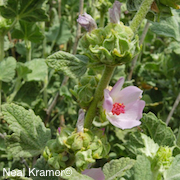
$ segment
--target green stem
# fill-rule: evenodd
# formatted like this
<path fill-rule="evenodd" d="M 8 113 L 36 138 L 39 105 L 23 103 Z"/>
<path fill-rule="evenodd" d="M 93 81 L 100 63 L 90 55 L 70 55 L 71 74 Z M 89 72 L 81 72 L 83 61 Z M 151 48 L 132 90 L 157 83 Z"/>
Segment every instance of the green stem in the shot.
<path fill-rule="evenodd" d="M 136 32 L 139 27 L 141 23 L 144 19 L 150 8 L 150 7 L 154 0 L 144 0 L 141 5 L 138 11 L 134 17 L 130 25 L 130 26 L 134 33 L 136 33 Z"/>
<path fill-rule="evenodd" d="M 4 35 L 0 35 L 0 62 L 3 61 L 4 55 Z M 1 113 L 1 99 L 2 99 L 1 95 L 2 85 L 2 81 L 0 81 L 0 115 Z"/>
<path fill-rule="evenodd" d="M 31 61 L 31 42 L 27 40 L 25 40 L 26 46 L 26 59 L 27 63 L 29 61 Z"/>
<path fill-rule="evenodd" d="M 86 115 L 85 120 L 84 127 L 87 128 L 91 127 L 92 122 L 96 114 L 97 105 L 100 100 L 102 100 L 104 92 L 103 94 L 103 92 L 105 88 L 106 88 L 110 81 L 114 71 L 115 67 L 111 66 L 105 66 L 101 80 L 99 82 L 94 95 L 93 101 L 91 103 Z"/>
<path fill-rule="evenodd" d="M 104 27 L 104 13 L 102 12 L 100 12 L 100 23 L 99 27 Z"/>
<path fill-rule="evenodd" d="M 8 101 L 8 103 L 11 103 L 14 99 L 16 95 L 22 86 L 25 82 L 23 81 L 22 83 L 20 78 L 17 78 L 15 82 L 15 87 L 13 93 L 9 96 Z"/>
<path fill-rule="evenodd" d="M 47 74 L 44 81 L 44 85 L 43 96 L 45 107 L 46 108 L 47 108 L 48 100 L 47 90 L 48 80 L 48 76 Z"/>
<path fill-rule="evenodd" d="M 0 35 L 0 62 L 3 60 L 4 56 L 4 35 Z"/>

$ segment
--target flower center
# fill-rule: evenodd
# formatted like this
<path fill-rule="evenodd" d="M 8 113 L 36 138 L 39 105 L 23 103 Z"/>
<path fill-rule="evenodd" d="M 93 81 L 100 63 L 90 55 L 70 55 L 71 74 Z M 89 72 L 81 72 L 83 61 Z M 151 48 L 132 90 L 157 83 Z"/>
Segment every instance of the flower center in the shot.
<path fill-rule="evenodd" d="M 123 103 L 114 103 L 113 106 L 112 111 L 111 111 L 114 116 L 114 114 L 118 115 L 122 113 L 125 113 L 125 107 Z"/>

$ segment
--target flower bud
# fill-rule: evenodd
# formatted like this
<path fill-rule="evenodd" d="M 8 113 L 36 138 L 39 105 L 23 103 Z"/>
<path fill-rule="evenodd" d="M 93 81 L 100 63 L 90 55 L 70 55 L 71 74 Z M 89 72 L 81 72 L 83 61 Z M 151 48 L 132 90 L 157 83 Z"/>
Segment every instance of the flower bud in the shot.
<path fill-rule="evenodd" d="M 118 24 L 120 21 L 121 9 L 121 5 L 122 5 L 119 1 L 115 1 L 112 8 L 109 8 L 109 14 L 110 22 L 113 23 L 114 23 Z"/>
<path fill-rule="evenodd" d="M 95 21 L 89 14 L 85 13 L 83 15 L 79 15 L 78 19 L 77 20 L 77 21 L 81 26 L 85 28 L 87 32 L 91 32 L 92 30 L 97 28 L 96 22 Z"/>
<path fill-rule="evenodd" d="M 85 113 L 83 109 L 80 109 L 79 112 L 78 120 L 76 125 L 77 129 L 77 132 L 84 132 L 84 117 Z"/>

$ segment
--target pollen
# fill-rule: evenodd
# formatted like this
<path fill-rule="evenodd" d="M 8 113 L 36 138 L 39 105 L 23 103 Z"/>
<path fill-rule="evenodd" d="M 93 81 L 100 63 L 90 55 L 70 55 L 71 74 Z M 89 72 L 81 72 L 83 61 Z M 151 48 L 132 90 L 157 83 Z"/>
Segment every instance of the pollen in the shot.
<path fill-rule="evenodd" d="M 112 111 L 111 111 L 113 115 L 120 115 L 121 113 L 125 113 L 125 107 L 123 103 L 114 103 L 113 106 Z"/>

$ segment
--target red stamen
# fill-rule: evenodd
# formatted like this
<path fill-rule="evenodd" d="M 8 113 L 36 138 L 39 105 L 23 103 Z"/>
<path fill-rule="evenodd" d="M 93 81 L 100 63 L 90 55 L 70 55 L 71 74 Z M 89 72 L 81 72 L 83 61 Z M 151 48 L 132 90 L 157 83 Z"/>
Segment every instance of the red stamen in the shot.
<path fill-rule="evenodd" d="M 123 103 L 115 103 L 114 102 L 113 107 L 111 113 L 112 111 L 113 115 L 115 114 L 118 115 L 122 113 L 125 113 L 125 107 Z"/>

